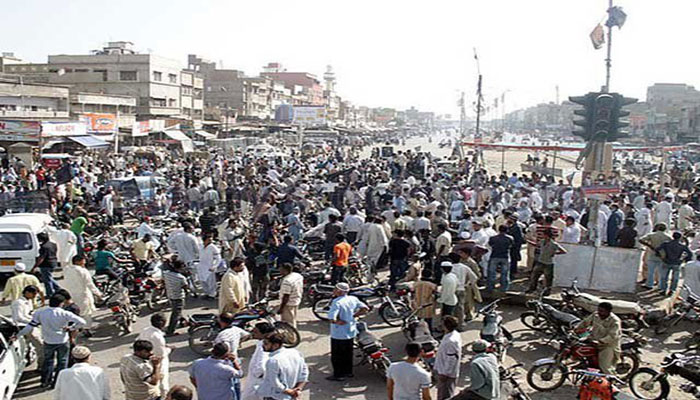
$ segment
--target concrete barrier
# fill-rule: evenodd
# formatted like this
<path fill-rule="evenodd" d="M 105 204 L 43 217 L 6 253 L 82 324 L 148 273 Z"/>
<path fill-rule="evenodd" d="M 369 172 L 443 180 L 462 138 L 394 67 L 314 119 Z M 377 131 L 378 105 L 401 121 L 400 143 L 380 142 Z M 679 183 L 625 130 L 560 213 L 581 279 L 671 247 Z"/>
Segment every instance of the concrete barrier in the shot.
<path fill-rule="evenodd" d="M 643 252 L 638 249 L 630 249 L 615 247 L 597 247 L 574 244 L 562 244 L 568 253 L 555 256 L 554 281 L 554 286 L 569 287 L 573 279 L 578 279 L 578 288 L 596 290 L 608 292 L 635 293 L 636 283 Z"/>

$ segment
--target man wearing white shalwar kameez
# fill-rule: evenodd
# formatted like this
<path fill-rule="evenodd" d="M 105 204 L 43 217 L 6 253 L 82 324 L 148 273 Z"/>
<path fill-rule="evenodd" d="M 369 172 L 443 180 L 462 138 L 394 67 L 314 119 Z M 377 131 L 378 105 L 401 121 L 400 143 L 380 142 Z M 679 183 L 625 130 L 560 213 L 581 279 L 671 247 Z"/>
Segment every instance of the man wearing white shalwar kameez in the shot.
<path fill-rule="evenodd" d="M 671 218 L 673 210 L 670 200 L 670 197 L 666 197 L 664 201 L 659 202 L 653 209 L 654 220 L 654 224 L 664 223 L 669 228 L 673 226 L 671 223 Z"/>
<path fill-rule="evenodd" d="M 367 227 L 366 235 L 363 241 L 360 243 L 359 250 L 368 260 L 370 267 L 370 275 L 373 275 L 376 270 L 376 267 L 382 255 L 386 250 L 388 246 L 388 240 L 383 226 L 375 220 Z"/>
<path fill-rule="evenodd" d="M 256 388 L 262 383 L 265 372 L 265 367 L 269 357 L 269 353 L 265 352 L 263 346 L 263 339 L 268 335 L 274 331 L 274 327 L 268 323 L 261 323 L 256 325 L 252 333 L 253 338 L 258 339 L 255 347 L 255 351 L 249 361 L 248 367 L 248 371 L 245 378 L 242 383 L 241 392 L 241 400 L 262 400 L 264 399 L 256 394 Z"/>
<path fill-rule="evenodd" d="M 684 198 L 682 206 L 678 209 L 678 222 L 677 220 L 679 230 L 684 230 L 692 228 L 692 219 L 695 215 L 694 209 L 688 204 L 688 200 Z"/>
<path fill-rule="evenodd" d="M 94 283 L 91 274 L 85 267 L 85 260 L 84 256 L 74 256 L 71 263 L 64 268 L 64 279 L 61 286 L 70 293 L 73 301 L 81 309 L 81 315 L 86 321 L 86 329 L 91 329 L 93 324 L 92 316 L 96 310 L 94 296 L 101 297 L 102 294 Z"/>
<path fill-rule="evenodd" d="M 650 233 L 652 229 L 652 214 L 650 208 L 646 206 L 641 207 L 643 208 L 638 209 L 635 213 L 636 224 L 637 236 L 642 237 Z"/>
<path fill-rule="evenodd" d="M 60 264 L 63 267 L 71 264 L 73 256 L 77 254 L 77 236 L 71 231 L 65 227 L 55 232 L 54 237 L 57 247 L 57 257 Z"/>
<path fill-rule="evenodd" d="M 211 236 L 205 236 L 199 262 L 197 266 L 198 279 L 201 283 L 205 295 L 214 298 L 216 297 L 216 270 L 221 262 L 221 253 L 219 248 L 213 244 Z"/>

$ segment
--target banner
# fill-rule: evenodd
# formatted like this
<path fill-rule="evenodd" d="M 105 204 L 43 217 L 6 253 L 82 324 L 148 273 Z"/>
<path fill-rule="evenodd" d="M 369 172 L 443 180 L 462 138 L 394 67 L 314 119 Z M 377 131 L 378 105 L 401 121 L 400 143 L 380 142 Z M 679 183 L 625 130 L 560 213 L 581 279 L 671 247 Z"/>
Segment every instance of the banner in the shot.
<path fill-rule="evenodd" d="M 117 122 L 116 115 L 112 114 L 98 113 L 87 113 L 81 115 L 81 121 L 86 124 L 89 133 L 98 134 L 111 134 L 117 131 Z"/>
<path fill-rule="evenodd" d="M 601 48 L 605 42 L 605 39 L 604 30 L 601 24 L 598 24 L 591 33 L 590 36 L 593 46 L 596 50 Z"/>
<path fill-rule="evenodd" d="M 298 124 L 302 124 L 307 126 L 322 125 L 326 125 L 326 114 L 325 107 L 321 106 L 295 106 L 293 109 L 293 122 Z"/>
<path fill-rule="evenodd" d="M 146 121 L 136 121 L 132 127 L 132 137 L 140 137 L 147 136 L 149 133 L 163 131 L 165 128 L 165 120 L 150 120 Z"/>
<path fill-rule="evenodd" d="M 0 140 L 11 141 L 39 141 L 39 137 L 41 130 L 41 123 L 33 121 L 3 120 L 0 120 Z"/>
<path fill-rule="evenodd" d="M 82 136 L 87 135 L 87 125 L 83 122 L 41 122 L 42 132 L 42 137 L 78 136 Z"/>
<path fill-rule="evenodd" d="M 622 192 L 620 186 L 606 185 L 593 185 L 591 186 L 582 186 L 581 191 L 585 198 L 591 199 L 602 200 L 606 200 L 613 195 L 617 195 Z"/>

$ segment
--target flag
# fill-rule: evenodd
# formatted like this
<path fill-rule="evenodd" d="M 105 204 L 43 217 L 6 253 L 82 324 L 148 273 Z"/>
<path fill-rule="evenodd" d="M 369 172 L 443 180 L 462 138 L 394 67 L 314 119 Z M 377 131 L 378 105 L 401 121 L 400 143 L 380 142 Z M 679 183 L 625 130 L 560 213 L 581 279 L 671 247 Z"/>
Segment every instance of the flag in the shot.
<path fill-rule="evenodd" d="M 616 26 L 621 29 L 626 20 L 627 14 L 619 7 L 615 6 L 608 10 L 609 17 L 606 22 L 606 26 L 611 27 Z"/>
<path fill-rule="evenodd" d="M 596 50 L 601 48 L 605 42 L 604 34 L 604 30 L 601 24 L 598 24 L 591 33 L 590 36 L 593 46 Z"/>

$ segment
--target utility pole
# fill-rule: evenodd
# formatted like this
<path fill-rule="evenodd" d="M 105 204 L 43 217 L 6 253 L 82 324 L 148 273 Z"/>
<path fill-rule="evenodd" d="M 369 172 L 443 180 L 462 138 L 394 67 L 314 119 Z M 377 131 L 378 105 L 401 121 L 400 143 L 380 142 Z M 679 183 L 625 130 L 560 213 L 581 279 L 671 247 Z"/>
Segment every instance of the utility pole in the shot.
<path fill-rule="evenodd" d="M 608 29 L 607 48 L 607 56 L 605 61 L 606 63 L 606 81 L 605 86 L 603 92 L 608 93 L 610 92 L 610 86 L 611 64 L 611 59 L 612 37 L 612 24 L 606 24 Z M 608 13 L 613 9 L 613 0 L 609 0 L 609 4 Z"/>
<path fill-rule="evenodd" d="M 465 105 L 464 92 L 461 92 L 461 95 L 459 103 L 460 107 L 460 136 L 463 140 L 466 135 L 466 116 Z"/>

